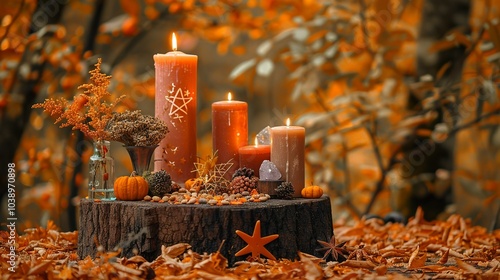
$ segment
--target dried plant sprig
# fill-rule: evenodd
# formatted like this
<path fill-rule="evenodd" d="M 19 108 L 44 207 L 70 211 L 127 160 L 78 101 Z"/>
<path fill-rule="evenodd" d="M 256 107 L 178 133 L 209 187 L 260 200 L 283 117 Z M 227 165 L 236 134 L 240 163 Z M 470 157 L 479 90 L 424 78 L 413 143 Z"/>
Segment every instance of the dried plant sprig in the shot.
<path fill-rule="evenodd" d="M 134 111 L 127 111 L 113 114 L 113 115 L 108 124 L 107 129 L 110 135 L 110 139 L 116 141 L 120 142 L 127 146 L 150 146 L 157 145 L 165 136 L 168 132 L 168 127 L 161 119 L 147 115 L 143 115 L 139 109 Z"/>
<path fill-rule="evenodd" d="M 42 103 L 35 104 L 31 108 L 43 108 L 45 112 L 53 116 L 57 116 L 55 124 L 60 123 L 61 128 L 71 126 L 73 130 L 79 130 L 86 136 L 96 141 L 103 140 L 109 140 L 109 134 L 106 130 L 107 123 L 111 119 L 115 106 L 126 96 L 122 95 L 112 102 L 111 93 L 107 91 L 111 77 L 101 72 L 101 68 L 102 60 L 99 58 L 93 70 L 89 71 L 90 77 L 90 83 L 79 86 L 78 89 L 83 89 L 84 92 L 74 96 L 72 103 L 64 98 L 56 98 L 47 99 Z"/>

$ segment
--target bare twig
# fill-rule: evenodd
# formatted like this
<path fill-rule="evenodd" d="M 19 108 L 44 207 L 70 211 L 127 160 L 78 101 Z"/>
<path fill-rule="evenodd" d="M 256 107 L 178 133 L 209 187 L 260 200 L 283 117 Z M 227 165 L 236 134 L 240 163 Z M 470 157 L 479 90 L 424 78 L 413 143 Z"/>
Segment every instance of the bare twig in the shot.
<path fill-rule="evenodd" d="M 372 49 L 370 45 L 370 43 L 368 39 L 368 35 L 367 22 L 365 14 L 366 10 L 366 3 L 362 0 L 358 0 L 358 1 L 360 8 L 359 14 L 360 18 L 360 25 L 362 29 L 363 34 L 363 38 L 366 46 L 366 49 L 371 56 L 374 57 L 375 53 Z"/>
<path fill-rule="evenodd" d="M 18 10 L 14 15 L 12 18 L 11 23 L 7 26 L 6 27 L 5 31 L 3 35 L 0 39 L 0 42 L 4 42 L 2 41 L 8 36 L 10 29 L 15 22 L 19 17 L 21 14 L 25 4 L 25 0 L 22 0 L 20 4 L 20 6 Z"/>
<path fill-rule="evenodd" d="M 449 133 L 449 135 L 451 135 L 455 134 L 461 130 L 464 129 L 468 128 L 478 123 L 482 120 L 495 115 L 500 114 L 500 108 L 498 108 L 490 112 L 484 114 L 467 123 L 463 124 L 452 129 Z"/>
<path fill-rule="evenodd" d="M 123 60 L 133 47 L 142 40 L 147 33 L 149 31 L 158 23 L 160 19 L 169 14 L 169 9 L 165 8 L 155 19 L 149 20 L 142 24 L 142 28 L 140 29 L 139 33 L 126 42 L 115 57 L 110 64 L 110 71 Z"/>
<path fill-rule="evenodd" d="M 388 171 L 391 170 L 394 165 L 397 161 L 396 162 L 396 157 L 399 153 L 400 152 L 403 145 L 401 144 L 393 153 L 389 159 L 387 166 L 385 168 L 382 164 L 380 167 L 381 171 L 381 177 L 377 183 L 376 187 L 370 199 L 370 200 L 363 213 L 363 215 L 365 215 L 369 214 L 378 196 L 383 189 L 384 185 L 387 175 Z M 380 151 L 377 152 L 380 154 Z"/>
<path fill-rule="evenodd" d="M 394 165 L 397 161 L 396 160 L 397 153 L 398 155 L 403 145 L 400 145 L 396 151 L 392 155 L 386 167 L 380 164 L 381 174 L 381 178 L 377 183 L 376 188 L 371 197 L 370 201 L 367 206 L 364 212 L 364 215 L 370 213 L 372 207 L 375 202 L 378 195 L 383 189 L 384 183 L 388 172 Z M 495 110 L 484 114 L 469 122 L 462 125 L 456 127 L 449 132 L 449 135 L 452 135 L 463 129 L 469 128 L 473 125 L 478 123 L 482 120 L 494 115 L 500 114 L 500 108 Z M 374 149 L 375 154 L 377 154 L 378 146 L 377 149 Z M 372 139 L 372 144 L 374 143 Z"/>
<path fill-rule="evenodd" d="M 374 192 L 371 197 L 370 201 L 366 208 L 364 212 L 364 216 L 370 212 L 373 205 L 378 195 L 383 188 L 383 186 L 387 172 L 387 170 L 384 166 L 381 153 L 377 143 L 376 140 L 374 133 L 366 126 L 365 127 L 370 139 L 372 146 L 372 148 L 376 158 L 377 162 L 378 165 L 381 172 L 381 177 L 377 184 L 376 188 Z"/>

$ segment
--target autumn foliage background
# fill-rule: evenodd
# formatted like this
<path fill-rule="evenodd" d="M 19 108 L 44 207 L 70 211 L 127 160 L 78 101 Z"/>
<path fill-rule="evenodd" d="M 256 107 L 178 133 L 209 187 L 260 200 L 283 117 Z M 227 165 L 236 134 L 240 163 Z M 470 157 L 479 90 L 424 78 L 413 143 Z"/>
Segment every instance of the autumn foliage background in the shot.
<path fill-rule="evenodd" d="M 117 96 L 127 95 L 117 110 L 138 108 L 148 114 L 154 115 L 154 73 L 153 54 L 169 52 L 171 32 L 177 32 L 180 50 L 198 55 L 198 152 L 201 158 L 211 153 L 211 102 L 224 99 L 228 91 L 233 92 L 237 99 L 249 102 L 249 139 L 267 125 L 281 125 L 286 117 L 291 117 L 293 123 L 306 127 L 307 170 L 308 180 L 323 187 L 332 198 L 334 219 L 353 219 L 365 214 L 385 215 L 395 211 L 407 216 L 413 214 L 418 205 L 423 206 L 427 219 L 445 218 L 453 213 L 459 213 L 488 228 L 498 228 L 500 223 L 500 175 L 498 168 L 500 161 L 500 108 L 498 88 L 500 53 L 500 4 L 495 1 L 481 0 L 470 1 L 366 0 L 310 1 L 306 0 L 190 1 L 162 0 L 104 1 L 21 0 L 4 2 L 0 8 L 0 99 L 2 196 L 6 191 L 7 163 L 16 163 L 16 190 L 20 230 L 54 220 L 64 231 L 77 228 L 78 199 L 86 196 L 87 168 L 92 144 L 74 131 L 58 128 L 51 117 L 30 107 L 48 97 L 63 96 L 69 99 L 78 92 L 77 87 L 88 80 L 88 72 L 99 56 L 103 59 L 102 70 L 113 76 L 110 91 Z M 124 148 L 115 142 L 111 149 L 120 175 L 129 173 L 132 166 Z M 2 220 L 5 221 L 5 198 L 2 202 Z"/>

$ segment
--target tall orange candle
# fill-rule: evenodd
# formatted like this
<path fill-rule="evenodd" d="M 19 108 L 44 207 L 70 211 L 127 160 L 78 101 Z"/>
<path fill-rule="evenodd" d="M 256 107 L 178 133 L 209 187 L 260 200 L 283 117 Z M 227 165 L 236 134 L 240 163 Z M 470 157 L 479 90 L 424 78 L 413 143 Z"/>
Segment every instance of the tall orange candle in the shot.
<path fill-rule="evenodd" d="M 240 147 L 247 145 L 248 141 L 248 106 L 246 102 L 231 100 L 231 92 L 228 95 L 228 101 L 220 101 L 212 103 L 212 126 L 213 152 L 217 152 L 218 158 L 217 163 L 225 163 L 229 162 L 233 164 L 224 177 L 230 179 L 235 170 L 239 168 L 239 156 L 238 151 Z"/>
<path fill-rule="evenodd" d="M 158 54 L 154 55 L 155 67 L 155 116 L 166 122 L 169 132 L 164 139 L 160 142 L 159 147 L 155 150 L 154 161 L 154 170 L 157 171 L 163 169 L 171 175 L 172 180 L 178 183 L 182 183 L 193 176 L 192 170 L 197 159 L 196 134 L 196 108 L 197 98 L 196 94 L 197 86 L 197 56 L 183 53 L 177 50 L 177 44 L 175 34 L 172 35 L 172 44 L 173 50 L 165 54 Z"/>
<path fill-rule="evenodd" d="M 304 187 L 305 183 L 305 170 L 304 166 L 305 148 L 305 128 L 297 126 L 290 126 L 290 121 L 288 118 L 286 126 L 271 127 L 271 161 L 275 164 L 282 175 L 282 180 L 289 182 L 291 182 L 294 188 L 294 197 L 301 197 L 301 191 Z"/>
<path fill-rule="evenodd" d="M 255 139 L 255 144 L 253 145 L 244 146 L 239 148 L 239 168 L 246 167 L 251 169 L 255 171 L 254 172 L 255 176 L 259 176 L 259 170 L 261 165 L 264 160 L 270 160 L 270 145 L 259 145 L 256 137 Z"/>

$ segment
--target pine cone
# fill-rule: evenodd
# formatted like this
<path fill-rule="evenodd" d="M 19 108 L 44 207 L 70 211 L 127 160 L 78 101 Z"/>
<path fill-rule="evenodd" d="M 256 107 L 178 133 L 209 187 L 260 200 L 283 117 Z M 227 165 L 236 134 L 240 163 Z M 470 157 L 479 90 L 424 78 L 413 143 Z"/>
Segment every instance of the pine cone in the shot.
<path fill-rule="evenodd" d="M 254 170 L 246 167 L 244 167 L 237 169 L 233 174 L 232 176 L 232 180 L 236 178 L 236 177 L 243 176 L 250 178 L 254 177 Z"/>
<path fill-rule="evenodd" d="M 242 176 L 236 176 L 231 182 L 229 188 L 229 193 L 235 194 L 240 193 L 244 191 L 246 191 L 250 192 L 257 187 L 258 179 L 259 178 L 254 176 L 250 177 Z"/>
<path fill-rule="evenodd" d="M 150 195 L 155 196 L 162 196 L 167 193 L 171 191 L 172 187 L 172 183 L 170 175 L 164 170 L 162 170 L 152 173 L 146 177 L 145 178 L 148 183 L 149 187 L 149 191 Z"/>
<path fill-rule="evenodd" d="M 294 190 L 293 185 L 289 182 L 282 182 L 276 189 L 276 194 L 278 198 L 283 199 L 291 199 L 293 198 Z"/>
<path fill-rule="evenodd" d="M 171 191 L 171 192 L 175 192 L 180 190 L 181 186 L 175 182 L 173 181 L 172 180 Z"/>

